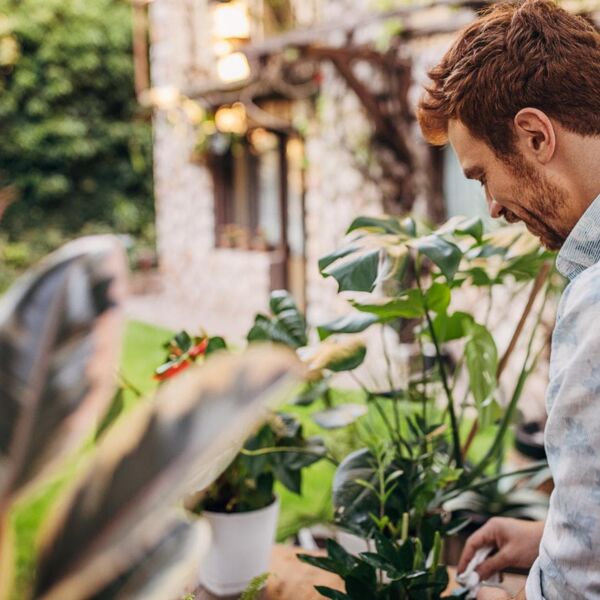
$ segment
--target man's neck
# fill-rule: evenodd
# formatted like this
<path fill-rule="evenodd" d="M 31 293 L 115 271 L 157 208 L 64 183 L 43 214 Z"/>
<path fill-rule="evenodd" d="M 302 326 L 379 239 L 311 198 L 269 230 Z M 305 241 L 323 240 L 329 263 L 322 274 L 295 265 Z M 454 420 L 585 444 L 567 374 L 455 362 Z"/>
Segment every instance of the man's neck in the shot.
<path fill-rule="evenodd" d="M 569 132 L 564 132 L 561 137 L 562 153 L 565 166 L 569 174 L 572 188 L 571 192 L 579 218 L 600 194 L 600 136 L 583 137 Z"/>

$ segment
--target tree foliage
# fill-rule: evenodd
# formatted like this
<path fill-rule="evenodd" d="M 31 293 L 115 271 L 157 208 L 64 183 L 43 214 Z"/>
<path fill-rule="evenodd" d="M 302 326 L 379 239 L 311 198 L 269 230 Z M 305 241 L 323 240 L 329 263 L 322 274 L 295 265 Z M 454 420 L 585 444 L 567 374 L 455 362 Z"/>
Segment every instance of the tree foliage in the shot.
<path fill-rule="evenodd" d="M 0 151 L 0 188 L 9 185 L 16 187 L 20 199 L 6 213 L 3 228 L 16 238 L 27 228 L 53 225 L 68 233 L 78 231 L 87 223 L 106 225 L 123 232 L 140 233 L 146 223 L 152 221 L 151 128 L 148 118 L 140 110 L 135 100 L 131 32 L 131 6 L 126 0 L 0 0 L 0 129 L 2 140 Z"/>

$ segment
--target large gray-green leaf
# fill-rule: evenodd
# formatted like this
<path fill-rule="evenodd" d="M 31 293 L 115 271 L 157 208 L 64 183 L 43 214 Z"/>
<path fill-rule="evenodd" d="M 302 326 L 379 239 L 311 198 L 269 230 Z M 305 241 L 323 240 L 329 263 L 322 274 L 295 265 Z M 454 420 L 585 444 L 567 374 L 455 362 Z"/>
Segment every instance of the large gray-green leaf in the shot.
<path fill-rule="evenodd" d="M 465 353 L 466 363 L 469 374 L 469 385 L 474 398 L 479 407 L 489 400 L 497 386 L 496 376 L 498 365 L 498 355 L 496 346 L 492 336 L 485 326 L 476 323 L 465 321 L 469 337 L 465 346 Z"/>
<path fill-rule="evenodd" d="M 458 269 L 462 258 L 462 252 L 458 246 L 440 236 L 434 235 L 430 235 L 419 239 L 410 244 L 417 249 L 419 253 L 427 257 L 437 266 L 448 281 L 452 280 Z"/>
<path fill-rule="evenodd" d="M 358 367 L 364 361 L 367 350 L 364 344 L 361 340 L 355 338 L 338 342 L 329 340 L 323 342 L 310 354 L 305 354 L 304 358 L 307 362 L 312 375 L 320 374 L 322 370 L 327 370 L 335 372 L 349 371 Z"/>
<path fill-rule="evenodd" d="M 349 233 L 361 229 L 382 233 L 408 235 L 410 230 L 410 225 L 415 223 L 409 219 L 406 224 L 395 217 L 381 217 L 359 216 L 351 224 L 347 231 Z M 412 230 L 414 231 L 414 226 Z"/>
<path fill-rule="evenodd" d="M 356 482 L 361 480 L 377 486 L 377 478 L 376 459 L 368 448 L 363 448 L 348 455 L 337 468 L 333 483 L 333 502 L 336 519 L 349 529 L 360 534 L 372 529 L 374 526 L 370 514 L 377 515 L 379 506 L 378 501 L 374 493 L 369 489 Z"/>
<path fill-rule="evenodd" d="M 101 590 L 93 595 L 89 600 L 163 600 L 167 598 L 176 598 L 187 587 L 194 590 L 197 586 L 198 567 L 210 544 L 211 533 L 209 523 L 202 519 L 196 522 L 175 516 L 166 520 L 164 531 L 154 545 L 144 551 L 143 556 L 128 568 L 126 572 L 120 574 Z"/>
<path fill-rule="evenodd" d="M 331 322 L 318 326 L 317 329 L 320 339 L 323 340 L 331 335 L 341 333 L 358 333 L 363 331 L 380 320 L 376 314 L 350 313 Z"/>
<path fill-rule="evenodd" d="M 72 242 L 50 256 L 23 277 L 5 294 L 0 303 L 0 498 L 8 499 L 47 470 L 59 458 L 89 433 L 91 425 L 102 415 L 114 393 L 121 329 L 121 312 L 118 308 L 123 296 L 126 274 L 126 262 L 122 246 L 115 237 L 97 236 Z"/>
<path fill-rule="evenodd" d="M 322 274 L 326 277 L 330 276 L 337 280 L 339 291 L 362 291 L 369 292 L 373 290 L 378 276 L 381 250 L 380 248 L 374 248 L 367 251 L 353 254 L 349 259 L 347 256 L 344 260 L 337 261 L 325 269 Z"/>
<path fill-rule="evenodd" d="M 409 319 L 422 317 L 425 313 L 425 308 L 423 302 L 423 298 L 419 290 L 414 289 L 404 291 L 399 297 L 391 298 L 371 298 L 367 301 L 363 300 L 355 300 L 351 301 L 352 305 L 357 309 L 362 312 L 370 313 L 378 318 L 372 322 L 383 321 L 388 321 L 400 318 Z"/>
<path fill-rule="evenodd" d="M 207 486 L 226 467 L 250 432 L 266 415 L 266 405 L 274 405 L 288 400 L 296 388 L 301 366 L 295 354 L 289 349 L 257 346 L 242 355 L 217 354 L 200 367 L 193 367 L 160 387 L 154 402 L 144 404 L 116 424 L 102 440 L 97 456 L 75 485 L 45 539 L 36 588 L 36 598 L 82 600 L 91 596 L 142 557 L 145 549 L 156 543 L 164 532 L 164 509 L 190 491 Z"/>

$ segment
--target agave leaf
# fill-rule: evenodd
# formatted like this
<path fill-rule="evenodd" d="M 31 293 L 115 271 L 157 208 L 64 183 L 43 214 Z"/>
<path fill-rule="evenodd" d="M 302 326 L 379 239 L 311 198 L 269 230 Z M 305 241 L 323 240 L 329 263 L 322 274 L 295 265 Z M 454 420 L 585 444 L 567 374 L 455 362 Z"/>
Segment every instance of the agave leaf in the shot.
<path fill-rule="evenodd" d="M 6 502 L 42 474 L 88 433 L 91 425 L 104 411 L 114 392 L 121 328 L 121 312 L 118 307 L 122 300 L 126 273 L 126 262 L 121 244 L 113 236 L 97 236 L 78 240 L 66 245 L 20 279 L 0 301 L 0 502 Z"/>
<path fill-rule="evenodd" d="M 120 574 L 101 590 L 93 595 L 89 600 L 130 600 L 134 598 L 142 598 L 146 600 L 162 600 L 169 597 L 175 598 L 177 592 L 187 587 L 196 587 L 198 574 L 198 566 L 209 547 L 211 535 L 210 526 L 204 518 L 194 522 L 174 515 L 168 519 L 162 534 L 156 543 L 144 551 L 143 555 L 124 573 Z"/>
<path fill-rule="evenodd" d="M 157 543 L 163 534 L 165 508 L 181 498 L 196 485 L 207 485 L 206 472 L 208 468 L 214 476 L 216 463 L 233 457 L 232 447 L 239 449 L 247 436 L 266 416 L 266 406 L 287 400 L 296 387 L 301 369 L 296 355 L 288 349 L 258 346 L 241 355 L 219 354 L 201 366 L 194 366 L 162 386 L 153 402 L 143 404 L 116 424 L 102 440 L 95 459 L 76 484 L 46 533 L 36 584 L 36 597 L 56 600 L 66 598 L 78 600 L 90 597 L 141 558 L 145 548 Z"/>

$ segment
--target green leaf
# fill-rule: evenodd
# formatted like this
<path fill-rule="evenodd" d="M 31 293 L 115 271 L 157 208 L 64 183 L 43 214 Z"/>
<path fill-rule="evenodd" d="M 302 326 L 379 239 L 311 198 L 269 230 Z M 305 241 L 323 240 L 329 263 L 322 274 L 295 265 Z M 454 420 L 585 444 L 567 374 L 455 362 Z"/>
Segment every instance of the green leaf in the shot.
<path fill-rule="evenodd" d="M 189 334 L 184 330 L 182 330 L 173 337 L 171 341 L 167 342 L 166 346 L 175 345 L 179 348 L 184 352 L 187 352 L 190 348 L 193 341 Z"/>
<path fill-rule="evenodd" d="M 285 290 L 276 290 L 271 293 L 270 302 L 271 311 L 281 324 L 297 342 L 298 346 L 303 346 L 307 344 L 307 328 L 305 318 L 299 310 L 291 294 Z"/>
<path fill-rule="evenodd" d="M 332 600 L 350 600 L 350 598 L 347 594 L 326 586 L 322 586 L 315 586 L 315 590 L 320 593 L 323 597 L 328 598 Z"/>
<path fill-rule="evenodd" d="M 375 232 L 379 232 L 391 234 L 407 234 L 407 229 L 396 217 L 380 217 L 358 216 L 351 224 L 346 233 L 350 233 L 358 229 L 366 229 Z"/>
<path fill-rule="evenodd" d="M 289 469 L 282 465 L 276 465 L 274 468 L 274 474 L 277 480 L 293 493 L 300 495 L 302 486 L 302 474 L 301 470 Z"/>
<path fill-rule="evenodd" d="M 371 314 L 352 313 L 339 318 L 329 323 L 318 326 L 317 329 L 320 339 L 323 340 L 333 334 L 348 333 L 358 333 L 363 331 L 375 323 L 379 322 L 377 315 Z"/>
<path fill-rule="evenodd" d="M 373 322 L 388 321 L 399 318 L 410 319 L 422 317 L 425 313 L 422 296 L 419 290 L 415 289 L 404 291 L 400 297 L 392 299 L 384 299 L 366 303 L 354 300 L 350 302 L 358 311 L 369 313 L 377 317 Z"/>
<path fill-rule="evenodd" d="M 321 273 L 330 265 L 336 261 L 360 250 L 360 246 L 356 244 L 355 245 L 347 246 L 337 249 L 333 252 L 320 259 L 318 263 L 319 269 Z"/>
<path fill-rule="evenodd" d="M 433 326 L 436 337 L 439 343 L 447 342 L 465 337 L 468 333 L 468 327 L 473 321 L 473 317 L 467 313 L 458 311 L 450 315 L 442 313 L 437 315 L 433 320 Z"/>
<path fill-rule="evenodd" d="M 452 280 L 458 269 L 462 258 L 462 252 L 459 247 L 439 236 L 435 235 L 430 235 L 410 243 L 421 254 L 428 257 L 441 271 L 448 281 Z"/>
<path fill-rule="evenodd" d="M 380 249 L 375 249 L 357 255 L 327 268 L 323 273 L 324 277 L 332 276 L 338 283 L 338 291 L 360 291 L 369 292 L 373 290 L 378 274 L 380 255 Z"/>
<path fill-rule="evenodd" d="M 460 235 L 468 235 L 474 238 L 477 242 L 481 242 L 484 232 L 484 228 L 483 221 L 478 217 L 467 218 L 458 216 L 451 219 L 437 230 L 436 234 L 450 233 Z"/>
<path fill-rule="evenodd" d="M 448 285 L 440 283 L 433 283 L 426 293 L 425 298 L 428 309 L 432 310 L 437 313 L 445 313 L 451 301 L 451 291 Z"/>
<path fill-rule="evenodd" d="M 469 235 L 479 242 L 481 242 L 483 235 L 484 231 L 484 227 L 483 222 L 480 217 L 474 217 L 466 219 L 458 225 L 455 232 Z"/>
<path fill-rule="evenodd" d="M 265 588 L 270 574 L 268 573 L 265 573 L 253 578 L 248 586 L 245 591 L 241 594 L 240 600 L 260 600 L 260 595 L 261 591 Z"/>
<path fill-rule="evenodd" d="M 299 560 L 317 568 L 343 576 L 346 572 L 344 566 L 328 557 L 324 557 L 301 554 L 298 554 L 297 557 Z"/>
<path fill-rule="evenodd" d="M 477 404 L 480 408 L 491 397 L 497 386 L 496 376 L 498 365 L 498 355 L 496 346 L 492 336 L 485 326 L 473 322 L 467 324 L 469 337 L 465 346 L 465 356 L 469 377 L 469 387 Z"/>
<path fill-rule="evenodd" d="M 328 392 L 329 389 L 330 377 L 325 377 L 316 381 L 312 381 L 308 382 L 292 403 L 301 406 L 308 406 L 320 399 Z"/>
<path fill-rule="evenodd" d="M 270 305 L 273 315 L 269 317 L 261 314 L 256 315 L 254 324 L 247 336 L 248 342 L 261 341 L 271 341 L 283 344 L 295 349 L 307 344 L 307 329 L 304 317 L 298 309 L 291 295 L 286 290 L 278 290 L 271 293 Z"/>
<path fill-rule="evenodd" d="M 309 369 L 313 372 L 320 373 L 324 370 L 329 370 L 335 372 L 339 372 L 352 370 L 358 367 L 363 362 L 366 355 L 366 348 L 364 344 L 361 340 L 355 338 L 338 342 L 337 341 L 327 340 L 321 343 L 309 359 Z"/>
<path fill-rule="evenodd" d="M 373 598 L 377 592 L 377 583 L 375 570 L 372 566 L 365 562 L 359 562 L 349 574 L 345 577 L 346 589 L 349 596 L 354 600 L 362 600 L 368 598 Z"/>
<path fill-rule="evenodd" d="M 227 350 L 227 345 L 223 337 L 218 336 L 214 336 L 209 338 L 208 343 L 205 354 L 208 356 L 215 352 L 222 350 Z"/>
<path fill-rule="evenodd" d="M 113 236 L 86 237 L 72 242 L 50 256 L 20 279 L 0 300 L 0 450 L 0 501 L 9 502 L 21 491 L 56 465 L 58 460 L 90 434 L 97 416 L 104 413 L 115 392 L 121 315 L 116 309 L 122 300 L 121 295 L 126 276 L 126 258 L 120 242 Z"/>

